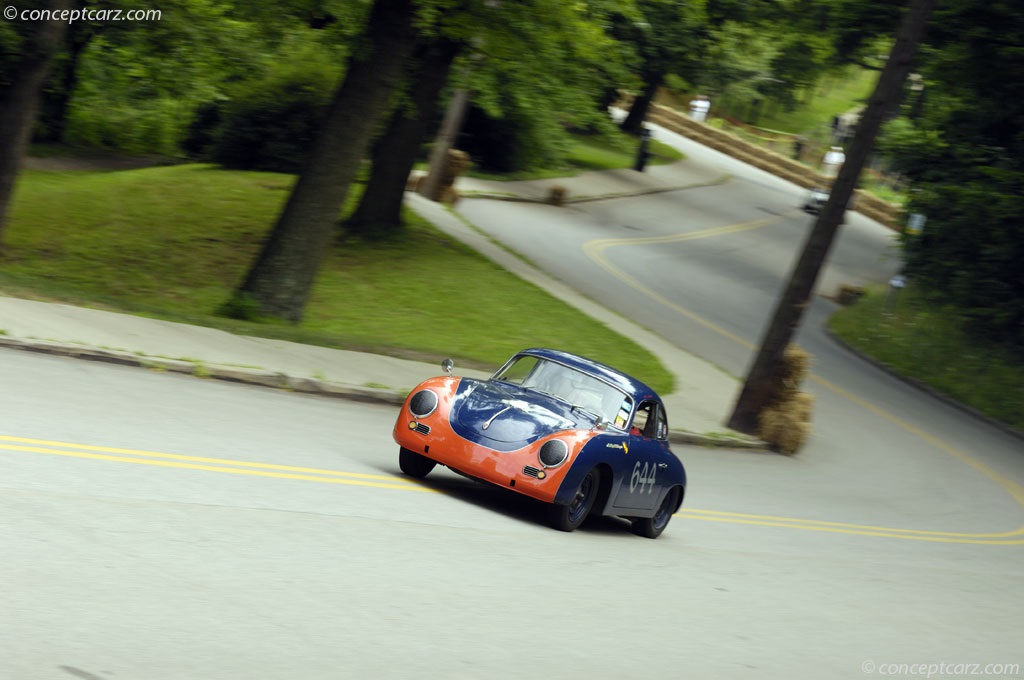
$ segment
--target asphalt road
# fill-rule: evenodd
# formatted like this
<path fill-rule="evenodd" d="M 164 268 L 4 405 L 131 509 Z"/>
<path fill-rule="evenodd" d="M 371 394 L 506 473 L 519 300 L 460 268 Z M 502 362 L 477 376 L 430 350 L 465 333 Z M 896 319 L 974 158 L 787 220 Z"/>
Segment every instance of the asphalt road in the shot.
<path fill-rule="evenodd" d="M 817 396 L 814 438 L 798 457 L 676 446 L 691 476 L 685 508 L 656 542 L 635 537 L 617 520 L 594 520 L 572 535 L 546 528 L 538 505 L 438 470 L 422 485 L 401 477 L 390 433 L 396 409 L 21 352 L 0 351 L 0 556 L 0 679 L 449 678 L 707 678 L 1024 677 L 1021 645 L 1024 539 L 1024 469 L 1021 441 L 932 398 L 836 348 L 819 330 L 831 303 L 818 299 L 799 338 L 817 358 L 809 387 Z M 734 170 L 737 178 L 723 186 L 558 209 L 470 200 L 459 206 L 474 222 L 564 280 L 735 374 L 741 374 L 810 218 L 796 211 L 801 192 L 725 159 L 690 157 Z M 894 269 L 885 231 L 854 218 L 837 246 L 827 284 L 884 280 Z M 542 227 L 545 249 L 531 250 Z"/>
<path fill-rule="evenodd" d="M 662 130 L 657 138 L 676 143 L 689 155 L 685 162 L 711 165 L 734 174 L 725 184 L 650 195 L 572 204 L 565 208 L 536 204 L 476 199 L 462 200 L 457 210 L 473 224 L 552 275 L 669 340 L 736 375 L 743 375 L 752 347 L 758 342 L 794 261 L 812 227 L 814 218 L 799 210 L 806 192 L 782 180 Z M 894 233 L 852 211 L 838 238 L 817 289 L 831 296 L 842 283 L 857 285 L 887 280 L 901 268 Z M 815 303 L 819 308 L 830 306 L 820 298 Z"/>
<path fill-rule="evenodd" d="M 960 475 L 954 486 L 926 489 L 896 464 L 877 476 L 902 478 L 902 493 L 887 498 L 851 483 L 848 473 L 860 463 L 811 455 L 799 458 L 679 447 L 693 478 L 687 508 L 656 542 L 634 536 L 613 520 L 592 521 L 572 535 L 547 529 L 536 504 L 484 488 L 441 470 L 422 485 L 401 478 L 389 433 L 395 409 L 6 350 L 0 353 L 4 423 L 0 444 L 0 649 L 0 677 L 16 679 L 121 678 L 579 678 L 693 677 L 868 678 L 910 663 L 1020 664 L 1021 535 L 978 537 L 1017 528 L 1019 507 L 939 456 L 929 467 L 934 480 Z"/>
<path fill-rule="evenodd" d="M 814 219 L 799 210 L 804 190 L 663 130 L 657 137 L 678 145 L 688 154 L 688 162 L 710 164 L 734 175 L 727 183 L 641 197 L 579 203 L 566 210 L 544 205 L 472 199 L 461 202 L 458 210 L 481 230 L 586 294 L 742 379 Z M 857 498 L 864 523 L 927 522 L 941 511 L 945 522 L 971 522 L 976 510 L 994 509 L 992 516 L 1016 529 L 1024 519 L 1020 500 L 1001 491 L 1024 482 L 1024 442 L 888 375 L 842 348 L 824 333 L 825 320 L 838 307 L 825 297 L 843 283 L 886 282 L 900 267 L 893 233 L 856 213 L 848 213 L 796 340 L 813 356 L 812 373 L 804 388 L 815 395 L 814 435 L 792 467 L 813 472 L 802 486 L 800 472 L 791 472 L 790 482 L 800 490 L 772 503 L 798 515 L 811 509 L 828 514 L 837 495 Z M 931 506 L 940 497 L 944 511 Z"/>

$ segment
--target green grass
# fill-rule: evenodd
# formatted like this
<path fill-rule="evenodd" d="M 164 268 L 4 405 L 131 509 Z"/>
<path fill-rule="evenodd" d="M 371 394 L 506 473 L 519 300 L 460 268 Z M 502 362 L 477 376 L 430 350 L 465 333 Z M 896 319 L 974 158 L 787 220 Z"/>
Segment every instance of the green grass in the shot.
<path fill-rule="evenodd" d="M 383 243 L 337 242 L 326 255 L 302 324 L 241 322 L 214 315 L 242 278 L 286 198 L 295 178 L 281 174 L 229 171 L 193 164 L 114 172 L 24 172 L 20 179 L 8 225 L 5 253 L 0 262 L 0 293 L 56 300 L 220 328 L 233 332 L 435 361 L 450 355 L 469 367 L 494 368 L 515 350 L 534 345 L 551 346 L 585 354 L 621 368 L 666 393 L 672 389 L 672 377 L 653 355 L 640 346 L 509 273 L 407 212 L 409 226 L 401 237 Z"/>
<path fill-rule="evenodd" d="M 793 111 L 787 111 L 781 107 L 766 107 L 755 123 L 758 127 L 798 134 L 809 134 L 816 130 L 827 129 L 833 116 L 847 112 L 854 108 L 864 105 L 874 88 L 879 73 L 861 69 L 850 69 L 841 75 L 824 79 L 815 87 L 804 94 L 800 103 Z"/>
<path fill-rule="evenodd" d="M 798 95 L 799 103 L 790 111 L 779 105 L 767 101 L 756 113 L 748 99 L 732 99 L 727 96 L 713 99 L 712 119 L 723 116 L 742 121 L 749 125 L 759 128 L 769 135 L 773 132 L 794 135 L 813 136 L 816 132 L 824 134 L 830 132 L 829 126 L 833 116 L 844 113 L 865 104 L 874 88 L 877 78 L 877 72 L 852 68 L 845 71 L 822 79 L 817 85 Z M 688 112 L 691 95 L 683 92 L 665 91 L 658 97 L 660 101 L 680 111 Z"/>
<path fill-rule="evenodd" d="M 569 151 L 569 163 L 573 168 L 585 171 L 614 169 L 632 167 L 640 142 L 635 138 L 621 134 L 610 141 L 599 138 L 581 137 L 574 137 Z M 650 163 L 657 164 L 677 161 L 683 158 L 683 154 L 676 149 L 653 138 L 650 145 L 652 156 Z"/>
<path fill-rule="evenodd" d="M 1024 362 L 1020 357 L 1001 347 L 988 347 L 964 333 L 962 320 L 955 311 L 930 304 L 909 288 L 900 292 L 898 297 L 887 299 L 887 288 L 871 289 L 857 304 L 845 308 L 832 317 L 828 326 L 848 344 L 886 365 L 896 373 L 911 378 L 1020 431 L 1024 431 Z"/>

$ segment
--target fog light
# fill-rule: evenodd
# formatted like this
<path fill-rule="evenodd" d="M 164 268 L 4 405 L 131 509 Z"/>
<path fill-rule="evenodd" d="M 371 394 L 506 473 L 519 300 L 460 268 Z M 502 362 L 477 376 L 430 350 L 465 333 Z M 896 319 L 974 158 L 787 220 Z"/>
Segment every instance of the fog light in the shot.
<path fill-rule="evenodd" d="M 410 430 L 414 430 L 417 426 L 417 422 L 415 421 L 410 421 L 408 426 Z"/>

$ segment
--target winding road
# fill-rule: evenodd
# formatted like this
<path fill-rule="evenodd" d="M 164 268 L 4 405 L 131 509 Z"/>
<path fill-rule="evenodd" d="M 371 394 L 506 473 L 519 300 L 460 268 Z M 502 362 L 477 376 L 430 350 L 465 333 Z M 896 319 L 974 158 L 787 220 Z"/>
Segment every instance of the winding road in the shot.
<path fill-rule="evenodd" d="M 396 409 L 15 351 L 0 351 L 0 556 L 0 678 L 56 680 L 298 678 L 720 678 L 1023 677 L 1024 448 L 1020 440 L 891 377 L 833 344 L 820 330 L 833 304 L 818 297 L 798 338 L 814 355 L 815 435 L 798 457 L 676 446 L 691 479 L 685 507 L 658 541 L 638 538 L 613 519 L 591 521 L 572 535 L 547 529 L 535 504 L 439 470 L 422 483 L 401 477 L 390 433 Z M 576 205 L 569 209 L 481 200 L 465 200 L 459 210 L 474 224 L 560 279 L 729 372 L 741 376 L 811 219 L 799 211 L 800 189 L 680 140 L 692 163 L 713 163 L 733 174 L 726 185 Z M 838 242 L 822 288 L 885 279 L 898 268 L 889 232 L 854 215 Z"/>

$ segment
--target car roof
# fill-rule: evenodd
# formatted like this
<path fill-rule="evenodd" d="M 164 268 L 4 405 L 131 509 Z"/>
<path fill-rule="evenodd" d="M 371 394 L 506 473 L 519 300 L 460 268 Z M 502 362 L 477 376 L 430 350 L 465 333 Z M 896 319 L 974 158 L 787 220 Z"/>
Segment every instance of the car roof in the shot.
<path fill-rule="evenodd" d="M 616 369 L 586 357 L 559 350 L 543 348 L 532 348 L 518 352 L 516 356 L 527 355 L 553 361 L 594 376 L 624 391 L 638 401 L 644 399 L 652 398 L 660 401 L 660 398 L 655 391 L 644 383 Z"/>

